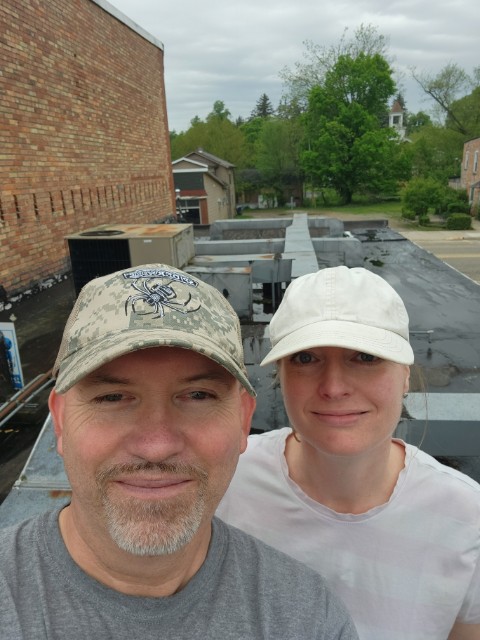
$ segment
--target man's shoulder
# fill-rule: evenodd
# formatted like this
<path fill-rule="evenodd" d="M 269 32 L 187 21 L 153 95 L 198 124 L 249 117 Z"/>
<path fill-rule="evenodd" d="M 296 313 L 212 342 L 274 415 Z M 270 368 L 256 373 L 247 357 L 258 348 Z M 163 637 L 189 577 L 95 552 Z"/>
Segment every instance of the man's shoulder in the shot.
<path fill-rule="evenodd" d="M 56 511 L 52 511 L 33 515 L 28 518 L 0 528 L 0 556 L 6 558 L 12 557 L 13 550 L 17 555 L 25 547 L 31 550 L 31 546 L 38 540 L 38 533 L 41 528 L 46 526 L 48 522 L 52 522 L 56 517 Z"/>
<path fill-rule="evenodd" d="M 247 593 L 253 598 L 249 606 L 255 609 L 260 608 L 266 616 L 271 615 L 270 621 L 273 626 L 278 625 L 281 630 L 275 637 L 296 637 L 358 639 L 351 618 L 344 605 L 330 589 L 321 575 L 295 559 L 242 531 L 215 518 L 215 526 L 220 535 L 227 540 L 227 550 L 221 572 L 222 578 L 230 589 L 233 580 L 234 587 L 244 598 Z"/>

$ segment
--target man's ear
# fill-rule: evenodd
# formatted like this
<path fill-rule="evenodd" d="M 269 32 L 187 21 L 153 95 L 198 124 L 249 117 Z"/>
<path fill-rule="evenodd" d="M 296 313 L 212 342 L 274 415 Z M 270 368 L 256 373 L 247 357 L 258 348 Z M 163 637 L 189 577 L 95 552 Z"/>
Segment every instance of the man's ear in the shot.
<path fill-rule="evenodd" d="M 49 395 L 48 405 L 52 418 L 57 444 L 57 452 L 63 457 L 63 443 L 62 439 L 63 431 L 64 396 L 56 393 L 54 388 Z"/>
<path fill-rule="evenodd" d="M 240 453 L 244 452 L 247 446 L 247 438 L 250 431 L 252 419 L 256 406 L 256 401 L 246 390 L 242 390 L 241 400 L 242 404 L 241 421 L 242 422 L 241 427 L 242 433 Z"/>

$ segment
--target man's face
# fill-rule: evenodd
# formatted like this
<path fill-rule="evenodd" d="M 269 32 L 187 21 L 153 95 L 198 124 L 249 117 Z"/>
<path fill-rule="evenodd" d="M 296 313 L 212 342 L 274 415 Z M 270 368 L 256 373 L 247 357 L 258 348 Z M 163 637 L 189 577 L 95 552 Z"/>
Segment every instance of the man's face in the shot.
<path fill-rule="evenodd" d="M 55 426 L 58 452 L 62 455 L 72 489 L 71 507 L 77 526 L 91 540 L 108 534 L 121 549 L 139 555 L 157 555 L 175 552 L 190 541 L 199 529 L 209 527 L 211 518 L 232 477 L 240 454 L 245 448 L 255 401 L 225 369 L 204 356 L 188 350 L 171 347 L 158 347 L 130 353 L 102 366 L 63 395 L 51 393 L 50 406 Z"/>

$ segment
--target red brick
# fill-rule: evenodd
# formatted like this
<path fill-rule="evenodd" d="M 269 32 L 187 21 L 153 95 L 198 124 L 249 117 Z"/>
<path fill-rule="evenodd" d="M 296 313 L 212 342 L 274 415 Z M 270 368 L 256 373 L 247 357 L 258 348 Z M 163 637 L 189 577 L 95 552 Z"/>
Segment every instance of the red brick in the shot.
<path fill-rule="evenodd" d="M 69 262 L 64 236 L 101 223 L 151 222 L 172 214 L 175 208 L 164 86 L 163 51 L 105 11 L 91 0 L 2 0 L 0 7 L 0 97 L 0 186 L 0 282 L 10 295 L 30 286 L 45 276 L 68 270 Z"/>

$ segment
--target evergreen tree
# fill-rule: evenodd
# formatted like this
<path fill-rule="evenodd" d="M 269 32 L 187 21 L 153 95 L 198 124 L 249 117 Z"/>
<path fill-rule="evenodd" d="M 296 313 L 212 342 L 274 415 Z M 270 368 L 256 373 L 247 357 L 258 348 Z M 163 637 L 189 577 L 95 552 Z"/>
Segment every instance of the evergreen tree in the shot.
<path fill-rule="evenodd" d="M 267 118 L 274 115 L 274 109 L 267 94 L 263 93 L 257 101 L 256 105 L 254 109 L 251 114 L 251 118 Z"/>

